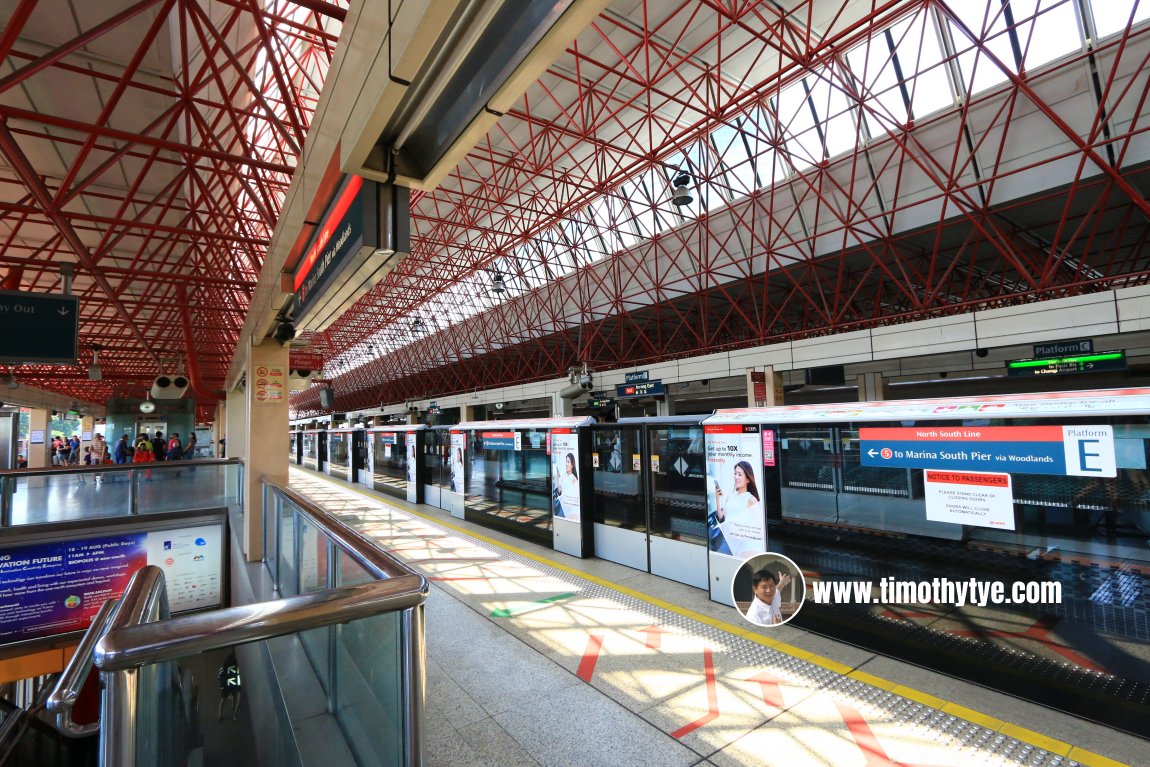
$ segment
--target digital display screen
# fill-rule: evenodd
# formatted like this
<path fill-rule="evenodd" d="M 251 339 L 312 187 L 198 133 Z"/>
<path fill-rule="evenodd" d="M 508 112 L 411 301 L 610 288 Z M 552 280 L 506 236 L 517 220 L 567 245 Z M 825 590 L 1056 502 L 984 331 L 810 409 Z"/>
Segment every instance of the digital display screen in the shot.
<path fill-rule="evenodd" d="M 222 605 L 223 559 L 223 527 L 218 523 L 166 530 L 82 538 L 66 541 L 36 543 L 0 548 L 0 643 L 34 639 L 86 629 L 104 601 L 121 596 L 131 576 L 146 564 L 156 565 L 164 571 L 169 604 L 173 613 Z"/>

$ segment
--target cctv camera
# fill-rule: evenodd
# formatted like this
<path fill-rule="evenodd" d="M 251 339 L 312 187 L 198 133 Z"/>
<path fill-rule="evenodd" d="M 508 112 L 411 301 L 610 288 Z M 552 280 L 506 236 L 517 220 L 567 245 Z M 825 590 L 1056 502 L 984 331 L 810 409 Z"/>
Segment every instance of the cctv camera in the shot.
<path fill-rule="evenodd" d="M 566 387 L 559 391 L 559 397 L 566 399 L 574 399 L 583 395 L 588 391 L 590 387 L 586 387 L 580 382 Z"/>

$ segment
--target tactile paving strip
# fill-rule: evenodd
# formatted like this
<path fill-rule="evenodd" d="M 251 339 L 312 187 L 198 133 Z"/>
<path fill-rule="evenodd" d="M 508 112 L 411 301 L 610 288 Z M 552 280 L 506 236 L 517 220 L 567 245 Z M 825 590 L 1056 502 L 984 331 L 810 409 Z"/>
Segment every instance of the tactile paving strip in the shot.
<path fill-rule="evenodd" d="M 610 599 L 628 609 L 650 617 L 653 623 L 673 628 L 683 635 L 708 640 L 716 652 L 726 652 L 737 661 L 767 670 L 793 685 L 826 694 L 888 724 L 906 727 L 922 740 L 943 746 L 964 758 L 964 764 L 1025 765 L 1029 767 L 1079 767 L 1079 762 L 930 706 L 742 637 L 674 611 L 669 610 L 494 544 L 470 537 L 466 533 L 389 505 L 389 514 L 399 514 L 414 522 L 425 525 L 443 535 L 467 538 L 470 546 L 515 563 L 538 570 L 541 574 L 578 588 L 580 596 L 593 600 Z M 336 514 L 345 518 L 354 517 L 357 522 L 368 521 L 351 513 Z"/>

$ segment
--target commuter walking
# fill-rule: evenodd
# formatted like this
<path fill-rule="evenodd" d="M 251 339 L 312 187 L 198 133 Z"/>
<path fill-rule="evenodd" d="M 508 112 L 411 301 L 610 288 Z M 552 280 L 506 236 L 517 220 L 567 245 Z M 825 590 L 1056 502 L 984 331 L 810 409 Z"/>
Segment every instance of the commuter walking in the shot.
<path fill-rule="evenodd" d="M 166 460 L 180 460 L 183 456 L 183 448 L 178 433 L 172 433 L 167 448 Z"/>
<path fill-rule="evenodd" d="M 90 449 L 90 458 L 92 465 L 101 465 L 105 463 L 107 459 L 107 445 L 102 434 L 96 434 Z M 101 484 L 102 475 L 99 473 L 95 473 L 94 480 L 96 484 Z"/>

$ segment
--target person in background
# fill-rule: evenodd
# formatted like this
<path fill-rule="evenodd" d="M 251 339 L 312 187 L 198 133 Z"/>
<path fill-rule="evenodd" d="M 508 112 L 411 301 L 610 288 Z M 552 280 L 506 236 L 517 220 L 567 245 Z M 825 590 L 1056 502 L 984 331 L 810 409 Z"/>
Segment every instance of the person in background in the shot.
<path fill-rule="evenodd" d="M 137 443 L 133 457 L 133 463 L 151 463 L 155 461 L 155 456 L 152 449 L 151 443 L 146 434 L 140 436 L 139 440 Z M 145 471 L 145 479 L 151 479 L 151 470 L 150 468 Z"/>
<path fill-rule="evenodd" d="M 129 441 L 129 435 L 123 434 L 118 442 L 114 451 L 113 457 L 115 464 L 123 464 L 130 463 L 132 459 L 132 447 Z"/>
<path fill-rule="evenodd" d="M 157 430 L 154 437 L 151 440 L 152 449 L 157 461 L 161 461 L 165 460 L 167 451 L 166 446 L 166 441 L 161 430 Z"/>
<path fill-rule="evenodd" d="M 174 460 L 180 460 L 183 456 L 183 449 L 179 434 L 173 432 L 167 446 L 167 452 L 165 460 L 171 461 Z"/>
<path fill-rule="evenodd" d="M 61 465 L 61 458 L 65 451 L 64 442 L 61 436 L 56 436 L 51 440 L 52 447 L 51 462 L 53 466 L 57 466 Z"/>
<path fill-rule="evenodd" d="M 107 445 L 102 434 L 97 433 L 94 437 L 93 442 L 90 448 L 90 457 L 92 465 L 102 465 L 107 459 Z M 97 472 L 94 476 L 94 480 L 96 484 L 100 484 L 102 475 Z"/>
<path fill-rule="evenodd" d="M 27 460 L 24 455 L 18 455 L 16 465 L 16 469 L 25 469 L 29 466 Z"/>
<path fill-rule="evenodd" d="M 80 436 L 76 434 L 73 434 L 69 441 L 69 465 L 79 465 L 81 456 L 80 447 L 81 449 L 81 443 Z"/>
<path fill-rule="evenodd" d="M 197 444 L 197 440 L 194 432 L 189 435 L 188 441 L 183 451 L 183 456 L 185 460 L 190 460 L 194 458 Z"/>

